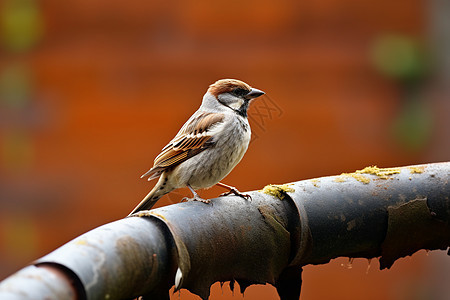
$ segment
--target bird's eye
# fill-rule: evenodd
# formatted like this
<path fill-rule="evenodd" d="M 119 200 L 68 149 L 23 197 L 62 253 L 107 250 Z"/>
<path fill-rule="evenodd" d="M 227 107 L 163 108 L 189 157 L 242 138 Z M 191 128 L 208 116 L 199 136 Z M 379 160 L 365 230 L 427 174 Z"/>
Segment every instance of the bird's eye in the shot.
<path fill-rule="evenodd" d="M 235 94 L 237 96 L 243 96 L 249 93 L 249 91 L 243 88 L 237 88 L 233 90 L 233 94 Z"/>

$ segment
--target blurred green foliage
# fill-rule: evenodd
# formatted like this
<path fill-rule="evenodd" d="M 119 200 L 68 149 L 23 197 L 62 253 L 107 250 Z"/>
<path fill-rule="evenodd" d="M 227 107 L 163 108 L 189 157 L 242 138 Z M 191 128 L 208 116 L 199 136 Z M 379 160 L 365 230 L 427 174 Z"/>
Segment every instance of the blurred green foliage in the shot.
<path fill-rule="evenodd" d="M 32 88 L 32 72 L 27 64 L 21 63 L 12 63 L 6 66 L 0 73 L 0 107 L 11 110 L 17 110 L 25 107 L 31 98 Z"/>
<path fill-rule="evenodd" d="M 404 81 L 408 81 L 422 79 L 427 73 L 429 68 L 427 56 L 423 46 L 420 41 L 412 37 L 397 35 L 384 35 L 375 40 L 372 49 L 372 58 L 374 65 L 381 73 L 390 78 Z"/>
<path fill-rule="evenodd" d="M 2 253 L 7 257 L 14 260 L 20 260 L 23 258 L 28 259 L 32 259 L 35 254 L 38 239 L 36 223 L 31 215 L 27 215 L 22 213 L 23 214 L 5 215 L 3 216 L 2 225 L 0 228 L 0 236 L 4 237 L 1 241 L 3 246 Z"/>
<path fill-rule="evenodd" d="M 18 128 L 11 128 L 4 133 L 1 143 L 1 157 L 2 167 L 6 170 L 8 170 L 10 175 L 13 173 L 19 173 L 27 170 L 32 166 L 33 156 L 34 152 L 33 141 L 29 133 L 25 131 Z"/>
<path fill-rule="evenodd" d="M 394 121 L 393 128 L 394 137 L 398 141 L 406 148 L 411 151 L 420 151 L 427 143 L 432 133 L 433 121 L 433 116 L 429 103 L 420 99 L 420 95 L 413 95 L 403 106 L 401 111 Z"/>
<path fill-rule="evenodd" d="M 14 52 L 20 52 L 27 51 L 39 41 L 43 34 L 44 25 L 42 16 L 36 0 L 3 0 L 1 5 L 0 14 L 0 20 L 1 38 L 3 46 L 8 50 Z"/>
<path fill-rule="evenodd" d="M 419 151 L 425 148 L 432 134 L 433 120 L 430 105 L 424 94 L 425 83 L 431 72 L 430 59 L 425 48 L 419 39 L 412 36 L 387 34 L 381 36 L 375 40 L 372 49 L 372 59 L 374 67 L 383 75 L 399 84 L 399 86 L 402 90 L 403 98 L 402 105 L 397 116 L 393 121 L 392 130 L 395 141 L 408 151 Z"/>
<path fill-rule="evenodd" d="M 3 169 L 15 172 L 26 169 L 31 166 L 33 155 L 33 141 L 29 132 L 25 128 L 23 122 L 29 112 L 31 101 L 35 92 L 33 84 L 33 70 L 27 61 L 20 55 L 13 54 L 29 53 L 43 35 L 43 20 L 38 1 L 34 0 L 3 0 L 0 4 L 0 40 L 4 49 L 12 55 L 6 59 L 0 72 L 0 108 L 4 115 L 4 119 L 0 144 L 0 161 Z"/>

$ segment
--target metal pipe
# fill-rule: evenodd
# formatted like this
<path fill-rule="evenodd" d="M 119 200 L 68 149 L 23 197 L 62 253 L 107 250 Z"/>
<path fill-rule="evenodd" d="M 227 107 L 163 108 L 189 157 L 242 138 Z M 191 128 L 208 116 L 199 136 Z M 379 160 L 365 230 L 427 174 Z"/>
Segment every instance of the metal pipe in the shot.
<path fill-rule="evenodd" d="M 450 189 L 449 184 L 450 162 L 396 168 L 382 169 L 372 167 L 352 173 L 295 182 L 290 184 L 266 186 L 263 190 L 250 192 L 251 201 L 235 196 L 218 197 L 209 204 L 197 202 L 181 203 L 138 213 L 130 217 L 104 225 L 82 235 L 49 254 L 0 283 L 0 299 L 128 299 L 141 295 L 146 299 L 169 299 L 168 291 L 172 285 L 192 291 L 204 299 L 208 298 L 210 285 L 217 281 L 238 281 L 242 291 L 251 284 L 268 282 L 276 286 L 281 299 L 299 299 L 302 265 L 325 263 L 336 256 L 380 258 L 381 268 L 389 268 L 397 258 L 409 255 L 420 249 L 446 249 L 450 244 Z M 28 292 L 33 298 L 21 297 Z"/>

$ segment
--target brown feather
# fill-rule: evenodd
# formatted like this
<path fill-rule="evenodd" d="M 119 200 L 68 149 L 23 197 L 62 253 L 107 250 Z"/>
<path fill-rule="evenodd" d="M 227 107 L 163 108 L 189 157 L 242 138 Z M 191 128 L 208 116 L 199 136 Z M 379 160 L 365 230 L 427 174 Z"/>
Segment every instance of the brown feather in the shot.
<path fill-rule="evenodd" d="M 233 79 L 221 79 L 210 85 L 208 92 L 216 97 L 220 94 L 230 92 L 237 88 L 241 88 L 245 89 L 249 91 L 251 90 L 251 87 L 247 84 L 239 80 Z"/>
<path fill-rule="evenodd" d="M 208 148 L 212 144 L 208 143 L 212 136 L 208 135 L 208 130 L 214 125 L 223 121 L 225 115 L 217 113 L 201 113 L 190 122 L 185 124 L 174 138 L 164 147 L 159 155 L 155 159 L 153 167 L 141 177 L 150 176 L 149 180 L 157 177 L 164 171 L 181 163 Z M 197 136 L 197 134 L 202 134 L 201 136 Z"/>

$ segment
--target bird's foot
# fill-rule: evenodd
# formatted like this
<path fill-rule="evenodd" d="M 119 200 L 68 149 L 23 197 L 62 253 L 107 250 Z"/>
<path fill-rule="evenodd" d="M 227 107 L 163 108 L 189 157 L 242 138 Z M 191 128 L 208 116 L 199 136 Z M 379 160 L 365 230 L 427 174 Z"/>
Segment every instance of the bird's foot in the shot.
<path fill-rule="evenodd" d="M 227 192 L 221 194 L 220 196 L 225 196 L 233 194 L 237 196 L 241 197 L 247 200 L 252 200 L 251 196 L 248 194 L 242 193 L 234 187 L 230 187 L 230 190 Z"/>
<path fill-rule="evenodd" d="M 212 201 L 208 199 L 199 198 L 201 197 L 198 196 L 194 196 L 193 198 L 185 197 L 180 201 L 183 202 L 197 201 L 208 204 Z"/>
<path fill-rule="evenodd" d="M 199 201 L 200 202 L 208 204 L 211 202 L 210 200 L 201 198 L 189 184 L 187 186 L 191 191 L 193 193 L 193 197 L 192 198 L 186 197 L 183 198 L 181 202 Z"/>

